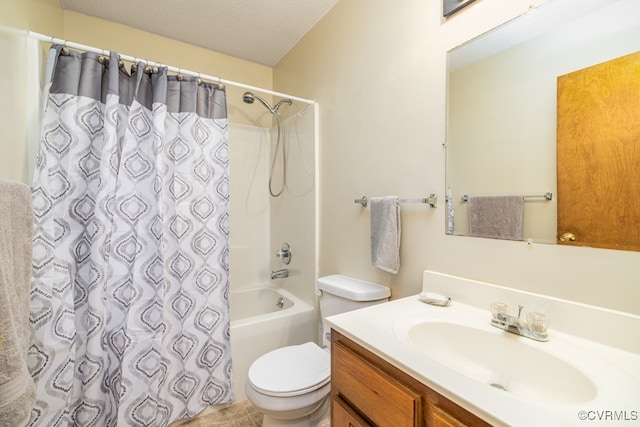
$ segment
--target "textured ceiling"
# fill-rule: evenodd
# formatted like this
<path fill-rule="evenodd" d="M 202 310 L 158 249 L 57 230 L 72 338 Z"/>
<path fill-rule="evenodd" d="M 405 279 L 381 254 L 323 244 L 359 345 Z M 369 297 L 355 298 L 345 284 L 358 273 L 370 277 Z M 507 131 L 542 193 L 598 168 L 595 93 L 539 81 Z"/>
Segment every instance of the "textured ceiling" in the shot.
<path fill-rule="evenodd" d="M 62 8 L 111 21 L 243 59 L 272 67 L 336 4 L 338 0 L 60 0 Z"/>

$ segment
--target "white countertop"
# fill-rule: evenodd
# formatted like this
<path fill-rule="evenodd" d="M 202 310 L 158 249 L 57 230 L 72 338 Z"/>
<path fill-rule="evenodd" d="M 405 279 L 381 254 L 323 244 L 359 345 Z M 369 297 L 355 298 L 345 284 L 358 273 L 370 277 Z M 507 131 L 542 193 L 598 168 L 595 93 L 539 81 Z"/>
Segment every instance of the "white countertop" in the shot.
<path fill-rule="evenodd" d="M 474 414 L 494 425 L 541 426 L 640 425 L 640 355 L 550 329 L 548 342 L 539 342 L 521 337 L 515 338 L 565 361 L 588 377 L 597 388 L 597 394 L 591 401 L 579 403 L 559 403 L 520 397 L 477 381 L 444 366 L 413 346 L 401 330 L 409 323 L 418 323 L 435 319 L 455 320 L 461 319 L 477 328 L 496 334 L 508 333 L 490 325 L 490 311 L 455 301 L 448 307 L 436 307 L 420 302 L 417 295 L 326 318 L 333 328 Z"/>

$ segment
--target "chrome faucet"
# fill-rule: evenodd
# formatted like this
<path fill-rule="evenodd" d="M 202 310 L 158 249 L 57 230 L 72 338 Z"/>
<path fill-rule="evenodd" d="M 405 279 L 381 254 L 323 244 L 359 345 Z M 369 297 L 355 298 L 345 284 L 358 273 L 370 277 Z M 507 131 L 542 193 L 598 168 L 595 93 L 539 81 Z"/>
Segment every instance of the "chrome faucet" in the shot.
<path fill-rule="evenodd" d="M 286 269 L 274 270 L 271 273 L 271 279 L 284 278 L 288 277 L 289 275 L 289 270 L 285 268 Z"/>
<path fill-rule="evenodd" d="M 529 313 L 529 322 L 520 319 L 523 306 L 519 304 L 518 317 L 501 312 L 493 312 L 492 314 L 491 325 L 504 330 L 521 336 L 539 341 L 548 341 L 547 326 L 548 328 L 548 317 L 540 313 Z"/>

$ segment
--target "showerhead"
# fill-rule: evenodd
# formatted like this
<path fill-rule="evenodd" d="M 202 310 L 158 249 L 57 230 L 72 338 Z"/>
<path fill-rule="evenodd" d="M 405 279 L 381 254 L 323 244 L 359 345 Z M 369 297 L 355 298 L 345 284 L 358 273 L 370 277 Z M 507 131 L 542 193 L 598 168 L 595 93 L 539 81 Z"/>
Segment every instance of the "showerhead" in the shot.
<path fill-rule="evenodd" d="M 252 104 L 255 100 L 255 96 L 253 93 L 249 92 L 245 92 L 243 95 L 243 100 L 245 103 Z"/>
<path fill-rule="evenodd" d="M 286 186 L 286 169 L 287 165 L 286 144 L 281 140 L 284 130 L 284 126 L 279 111 L 280 106 L 284 103 L 292 106 L 292 100 L 287 98 L 282 99 L 272 108 L 265 100 L 251 92 L 245 92 L 243 95 L 243 102 L 250 104 L 254 103 L 256 99 L 265 106 L 274 117 L 277 125 L 277 131 L 276 144 L 272 160 L 269 177 L 269 192 L 272 197 L 277 197 L 282 194 Z M 280 145 L 282 148 L 282 166 L 283 170 L 282 179 L 282 184 L 279 191 L 275 192 L 272 188 L 272 183 L 276 161 L 278 156 Z"/>
<path fill-rule="evenodd" d="M 283 103 L 287 103 L 288 105 L 292 105 L 292 99 L 283 99 L 278 102 L 275 107 L 271 107 L 265 100 L 251 92 L 245 92 L 243 95 L 243 100 L 245 103 L 252 104 L 254 103 L 256 99 L 262 103 L 271 113 L 275 115 L 279 115 L 278 111 L 280 107 Z"/>
<path fill-rule="evenodd" d="M 274 110 L 265 100 L 251 92 L 245 92 L 243 95 L 243 100 L 245 103 L 252 104 L 254 103 L 256 99 L 266 107 L 272 114 L 277 115 L 277 110 Z"/>

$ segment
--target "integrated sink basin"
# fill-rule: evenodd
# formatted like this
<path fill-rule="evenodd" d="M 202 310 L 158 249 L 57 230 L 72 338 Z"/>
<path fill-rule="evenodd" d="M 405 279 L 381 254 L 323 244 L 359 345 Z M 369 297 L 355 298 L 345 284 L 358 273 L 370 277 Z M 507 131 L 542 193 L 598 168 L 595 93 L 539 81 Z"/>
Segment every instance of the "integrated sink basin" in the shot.
<path fill-rule="evenodd" d="M 494 426 L 538 427 L 543 426 L 628 425 L 637 423 L 640 397 L 640 316 L 608 310 L 535 294 L 508 289 L 485 283 L 439 273 L 425 271 L 423 290 L 452 295 L 452 301 L 445 307 L 428 304 L 421 295 L 414 295 L 327 318 L 332 328 L 394 365 L 413 378 Z M 529 313 L 541 312 L 551 318 L 546 341 L 538 341 L 532 337 L 517 335 L 527 330 L 538 332 L 538 326 Z M 489 309 L 495 301 L 503 301 L 513 307 L 504 314 L 509 328 L 505 330 L 498 322 L 504 320 Z"/>
<path fill-rule="evenodd" d="M 539 348 L 549 344 L 536 342 L 498 329 L 482 329 L 469 325 L 444 321 L 401 322 L 396 328 L 396 333 L 402 335 L 408 343 L 431 359 L 449 369 L 474 380 L 523 398 L 556 403 L 579 403 L 591 401 L 597 394 L 597 388 L 587 376 L 567 362 Z"/>

